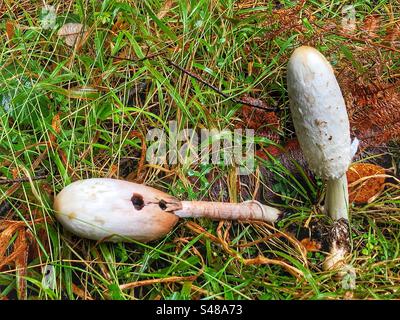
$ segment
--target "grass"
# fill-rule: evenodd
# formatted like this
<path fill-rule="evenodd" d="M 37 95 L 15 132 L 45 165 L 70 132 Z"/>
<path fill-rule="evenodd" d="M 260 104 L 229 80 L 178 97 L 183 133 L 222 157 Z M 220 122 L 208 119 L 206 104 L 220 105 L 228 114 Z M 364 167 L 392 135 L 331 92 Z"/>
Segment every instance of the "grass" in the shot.
<path fill-rule="evenodd" d="M 301 44 L 313 45 L 325 53 L 336 68 L 351 64 L 360 74 L 370 68 L 370 61 L 357 59 L 358 51 L 372 46 L 388 63 L 383 66 L 384 77 L 399 74 L 398 52 L 363 41 L 350 40 L 338 34 L 321 31 L 321 27 L 333 22 L 340 25 L 343 5 L 354 5 L 358 24 L 371 15 L 381 16 L 379 33 L 389 24 L 399 21 L 400 8 L 396 1 L 308 1 L 301 9 L 292 1 L 208 1 L 204 0 L 192 1 L 47 1 L 57 9 L 56 27 L 47 29 L 42 28 L 42 2 L 4 0 L 0 8 L 0 175 L 8 179 L 46 175 L 44 179 L 0 186 L 1 211 L 4 219 L 23 222 L 23 226 L 7 237 L 2 232 L 0 242 L 6 249 L 3 259 L 22 243 L 17 259 L 0 268 L 0 297 L 38 299 L 336 299 L 350 298 L 371 299 L 399 299 L 400 221 L 398 184 L 394 183 L 370 204 L 351 207 L 353 231 L 353 254 L 350 261 L 356 273 L 355 287 L 349 288 L 332 273 L 320 270 L 324 255 L 319 252 L 304 252 L 284 237 L 271 237 L 277 230 L 260 223 L 220 223 L 202 219 L 189 223 L 182 220 L 169 235 L 157 242 L 108 244 L 79 239 L 66 232 L 55 220 L 52 205 L 53 196 L 72 181 L 89 177 L 128 177 L 165 190 L 182 199 L 201 199 L 211 195 L 214 200 L 224 197 L 231 201 L 241 200 L 237 188 L 235 171 L 231 167 L 187 165 L 138 165 L 144 148 L 142 138 L 153 128 L 167 129 L 171 120 L 176 121 L 179 128 L 214 128 L 232 130 L 241 117 L 241 107 L 171 66 L 163 56 L 140 60 L 148 55 L 161 53 L 185 69 L 190 70 L 232 97 L 250 94 L 277 108 L 283 125 L 279 133 L 283 141 L 293 136 L 285 82 L 285 67 L 292 50 Z M 305 184 L 276 161 L 259 161 L 274 172 L 277 184 L 270 186 L 280 197 L 280 205 L 292 213 L 276 227 L 282 229 L 293 223 L 306 224 L 310 217 L 320 219 L 316 206 L 323 190 L 321 182 L 309 181 Z M 82 23 L 88 32 L 75 47 L 69 47 L 57 34 L 58 28 L 68 22 Z M 245 260 L 260 255 L 284 262 L 304 273 L 299 278 L 277 264 L 249 264 Z M 214 181 L 204 178 L 212 169 L 226 184 L 219 194 L 212 193 Z M 43 283 L 43 267 L 53 265 L 55 284 L 50 288 Z M 389 154 L 393 161 L 392 174 L 397 173 L 400 153 L 395 149 Z M 274 142 L 258 136 L 258 143 L 267 146 Z M 137 61 L 116 59 L 112 56 L 131 58 Z"/>

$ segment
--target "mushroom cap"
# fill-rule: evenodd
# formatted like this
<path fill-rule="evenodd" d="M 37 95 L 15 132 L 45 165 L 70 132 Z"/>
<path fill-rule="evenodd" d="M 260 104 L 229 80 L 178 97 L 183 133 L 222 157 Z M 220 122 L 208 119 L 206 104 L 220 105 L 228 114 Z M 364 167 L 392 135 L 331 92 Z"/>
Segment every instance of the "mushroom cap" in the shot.
<path fill-rule="evenodd" d="M 128 238 L 143 242 L 151 241 L 164 236 L 172 229 L 179 219 L 173 212 L 181 208 L 180 201 L 173 197 L 163 192 L 153 188 L 121 180 L 104 178 L 94 178 L 74 182 L 63 189 L 56 197 L 54 203 L 54 208 L 56 212 L 56 217 L 66 229 L 79 236 L 95 240 L 114 241 L 112 242 L 123 241 Z"/>
<path fill-rule="evenodd" d="M 336 179 L 342 176 L 347 170 L 351 162 L 350 139 L 350 133 L 349 122 L 345 102 L 331 65 L 321 53 L 312 47 L 302 46 L 294 51 L 289 61 L 287 71 L 287 81 L 291 112 L 296 133 L 305 157 L 311 170 L 316 174 L 326 179 Z"/>

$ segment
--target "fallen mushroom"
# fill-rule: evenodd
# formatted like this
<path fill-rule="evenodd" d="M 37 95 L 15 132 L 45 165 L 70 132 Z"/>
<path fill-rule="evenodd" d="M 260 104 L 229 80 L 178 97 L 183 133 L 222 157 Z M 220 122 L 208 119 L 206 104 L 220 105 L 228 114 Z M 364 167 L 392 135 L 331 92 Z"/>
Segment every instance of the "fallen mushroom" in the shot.
<path fill-rule="evenodd" d="M 247 201 L 239 204 L 201 201 L 180 201 L 176 198 L 154 188 L 122 180 L 103 178 L 93 178 L 74 182 L 63 189 L 56 197 L 54 203 L 54 208 L 56 212 L 56 217 L 66 229 L 79 236 L 89 239 L 118 242 L 132 239 L 143 242 L 151 241 L 162 237 L 171 231 L 180 217 L 205 217 L 215 219 L 228 219 L 261 220 L 271 223 L 275 222 L 281 214 L 279 210 L 262 204 L 256 201 Z"/>
<path fill-rule="evenodd" d="M 330 254 L 325 261 L 324 268 L 329 269 L 340 266 L 346 256 L 350 251 L 350 238 L 348 216 L 348 190 L 346 174 L 352 158 L 357 149 L 358 139 L 351 146 L 349 122 L 344 99 L 332 68 L 324 56 L 314 48 L 304 46 L 295 50 L 288 63 L 287 76 L 287 81 L 291 112 L 296 133 L 302 150 L 310 168 L 315 174 L 326 180 L 325 210 L 335 222 L 331 230 L 331 245 Z"/>

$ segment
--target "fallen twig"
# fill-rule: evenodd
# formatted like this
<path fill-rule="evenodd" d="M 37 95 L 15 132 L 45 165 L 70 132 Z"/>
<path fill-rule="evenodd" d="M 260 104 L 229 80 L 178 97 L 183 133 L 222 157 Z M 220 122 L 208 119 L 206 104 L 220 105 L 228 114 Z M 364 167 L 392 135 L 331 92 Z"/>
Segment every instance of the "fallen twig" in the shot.
<path fill-rule="evenodd" d="M 32 178 L 25 177 L 13 179 L 0 179 L 0 185 L 10 184 L 19 183 L 28 182 L 31 180 L 42 180 L 47 178 L 49 176 L 47 175 L 37 175 L 39 176 L 30 177 Z"/>
<path fill-rule="evenodd" d="M 257 103 L 255 103 L 230 96 L 221 91 L 220 89 L 204 80 L 198 75 L 182 67 L 178 64 L 174 62 L 169 58 L 163 57 L 167 62 L 170 65 L 181 71 L 183 73 L 195 79 L 219 94 L 220 95 L 225 98 L 239 104 L 245 105 L 266 111 L 275 111 L 278 109 L 274 107 L 268 107 L 262 106 Z M 151 59 L 160 56 L 164 53 L 159 53 L 157 54 L 153 54 L 140 59 L 123 58 L 115 56 L 110 57 L 121 60 L 125 60 L 134 62 L 138 62 Z"/>
<path fill-rule="evenodd" d="M 194 275 L 192 276 L 184 276 L 182 277 L 178 276 L 166 277 L 168 278 L 153 279 L 138 281 L 121 285 L 119 286 L 120 290 L 124 290 L 133 288 L 138 287 L 156 284 L 159 283 L 171 283 L 187 281 L 195 281 L 198 276 L 199 275 Z"/>

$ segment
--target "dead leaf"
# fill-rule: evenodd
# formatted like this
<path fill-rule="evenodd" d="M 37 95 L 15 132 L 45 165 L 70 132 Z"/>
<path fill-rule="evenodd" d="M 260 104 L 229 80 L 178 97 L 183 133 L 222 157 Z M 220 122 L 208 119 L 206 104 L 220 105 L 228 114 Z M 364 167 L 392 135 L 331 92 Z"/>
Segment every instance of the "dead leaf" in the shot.
<path fill-rule="evenodd" d="M 16 254 L 15 263 L 16 270 L 17 274 L 17 295 L 20 300 L 27 300 L 27 292 L 26 279 L 29 248 L 28 246 L 25 228 L 20 228 L 18 234 L 17 238 L 14 245 Z"/>
<path fill-rule="evenodd" d="M 64 38 L 65 42 L 68 46 L 74 46 L 76 42 L 80 40 L 84 31 L 83 26 L 81 23 L 67 23 L 60 28 L 57 33 L 59 37 Z"/>
<path fill-rule="evenodd" d="M 381 20 L 380 16 L 376 15 L 372 15 L 365 18 L 362 25 L 360 29 L 364 32 L 371 38 L 375 38 L 378 36 L 377 33 L 379 30 L 381 22 Z"/>
<path fill-rule="evenodd" d="M 302 154 L 297 151 L 301 151 L 299 143 L 297 139 L 289 139 L 283 147 L 279 146 L 272 145 L 272 144 L 260 150 L 256 150 L 256 155 L 261 158 L 265 160 L 270 160 L 270 155 L 275 156 L 273 157 L 283 156 L 286 154 L 291 155 L 291 156 L 300 154 Z M 299 159 L 294 159 L 300 163 Z"/>
<path fill-rule="evenodd" d="M 93 300 L 93 298 L 84 290 L 80 288 L 76 285 L 73 282 L 72 285 L 72 290 L 74 294 L 81 298 L 85 300 Z"/>
<path fill-rule="evenodd" d="M 57 134 L 59 134 L 61 131 L 61 129 L 60 114 L 58 113 L 53 117 L 52 122 L 52 127 Z"/>
<path fill-rule="evenodd" d="M 256 109 L 252 107 L 247 105 L 243 105 L 241 109 L 243 122 L 238 125 L 244 128 L 253 129 L 256 131 L 257 135 L 261 136 L 266 137 L 275 142 L 278 143 L 280 139 L 280 135 L 278 133 L 281 127 L 279 118 L 275 112 L 267 111 L 270 106 L 267 103 L 260 99 L 247 96 L 242 97 L 242 101 L 248 102 L 252 104 L 266 109 L 266 110 Z"/>
<path fill-rule="evenodd" d="M 30 247 L 33 244 L 38 246 L 38 244 L 31 232 L 27 228 L 25 221 L 1 220 L 0 225 L 0 272 L 4 266 L 15 266 L 15 274 L 18 300 L 27 300 L 27 283 L 26 279 Z M 32 220 L 32 224 L 36 224 L 42 222 L 43 218 Z M 14 243 L 10 244 L 11 241 L 16 233 L 16 237 Z"/>
<path fill-rule="evenodd" d="M 385 169 L 377 165 L 368 163 L 355 163 L 348 169 L 347 176 L 349 188 L 349 201 L 358 204 L 368 203 L 368 200 L 375 196 L 384 190 L 384 186 L 385 178 L 380 175 L 385 175 Z"/>
<path fill-rule="evenodd" d="M 390 43 L 390 45 L 395 46 L 399 44 L 400 34 L 400 25 L 396 24 L 395 25 L 387 28 L 386 30 L 386 34 L 384 38 L 384 40 Z"/>
<path fill-rule="evenodd" d="M 123 19 L 119 18 L 118 19 L 114 25 L 113 24 L 112 31 L 116 33 L 122 30 L 128 30 L 129 28 L 129 23 L 124 21 Z"/>
<path fill-rule="evenodd" d="M 52 145 L 53 144 L 57 141 L 56 136 L 57 133 L 58 135 L 61 131 L 61 127 L 60 116 L 58 112 L 53 118 L 52 120 L 52 124 L 51 125 L 56 134 L 53 133 L 51 131 L 49 134 L 49 139 Z"/>
<path fill-rule="evenodd" d="M 15 168 L 11 169 L 11 171 L 13 179 L 17 179 L 19 175 L 19 172 L 18 168 Z"/>
<path fill-rule="evenodd" d="M 9 20 L 6 23 L 6 31 L 7 37 L 10 41 L 13 37 L 15 32 L 15 27 L 13 22 Z"/>
<path fill-rule="evenodd" d="M 168 0 L 166 1 L 165 2 L 163 7 L 162 7 L 157 15 L 157 18 L 161 20 L 171 9 L 174 6 L 175 2 L 174 0 Z"/>
<path fill-rule="evenodd" d="M 304 246 L 308 253 L 309 252 L 317 252 L 321 250 L 321 244 L 314 240 L 309 238 L 305 238 L 300 241 L 303 246 Z"/>
<path fill-rule="evenodd" d="M 111 178 L 115 177 L 116 179 L 118 176 L 118 166 L 116 164 L 112 164 L 109 169 L 107 175 L 106 173 L 106 177 Z"/>
<path fill-rule="evenodd" d="M 0 261 L 2 261 L 9 245 L 9 242 L 16 230 L 21 227 L 21 224 L 17 222 L 16 222 L 7 226 L 5 230 L 4 231 L 0 233 Z"/>

